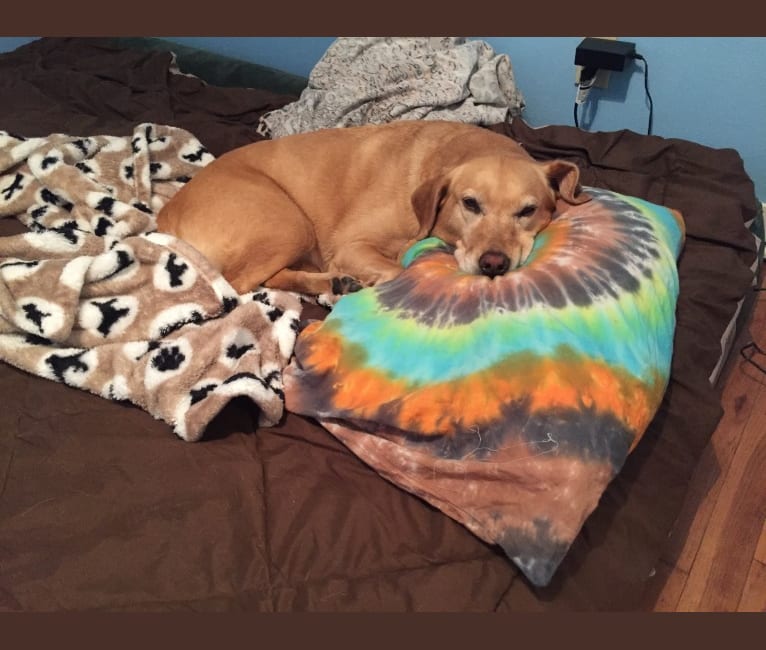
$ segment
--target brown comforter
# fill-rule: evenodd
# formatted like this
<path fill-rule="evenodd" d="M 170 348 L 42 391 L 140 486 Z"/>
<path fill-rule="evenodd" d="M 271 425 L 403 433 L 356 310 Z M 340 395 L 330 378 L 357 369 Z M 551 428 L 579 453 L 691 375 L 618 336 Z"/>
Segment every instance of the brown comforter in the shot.
<path fill-rule="evenodd" d="M 565 157 L 581 166 L 584 183 L 633 195 L 680 210 L 687 221 L 687 242 L 679 266 L 681 284 L 671 382 L 660 412 L 587 522 L 549 588 L 534 590 L 500 552 L 418 498 L 387 483 L 314 422 L 288 413 L 278 426 L 258 428 L 258 412 L 248 400 L 235 400 L 208 426 L 203 443 L 184 444 L 166 424 L 139 410 L 0 364 L 0 610 L 369 610 L 515 611 L 524 610 L 631 610 L 649 606 L 660 585 L 658 567 L 700 454 L 722 414 L 718 393 L 708 380 L 721 355 L 721 336 L 750 288 L 755 250 L 745 223 L 755 216 L 758 204 L 737 152 L 627 132 L 588 134 L 563 125 L 534 130 L 519 120 L 495 128 L 521 141 L 536 158 Z M 0 57 L 0 129 L 28 137 L 54 133 L 128 135 L 141 122 L 174 125 L 192 132 L 214 155 L 256 139 L 259 116 L 294 99 L 263 90 L 217 87 L 170 71 L 169 53 L 114 49 L 86 39 L 43 39 Z M 2 220 L 0 236 L 24 231 L 16 220 Z"/>

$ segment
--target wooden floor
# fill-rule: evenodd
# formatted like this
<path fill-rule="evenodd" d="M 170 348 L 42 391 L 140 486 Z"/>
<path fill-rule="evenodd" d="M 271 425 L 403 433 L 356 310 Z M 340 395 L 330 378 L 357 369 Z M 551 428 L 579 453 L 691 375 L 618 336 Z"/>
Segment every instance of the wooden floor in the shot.
<path fill-rule="evenodd" d="M 740 357 L 739 346 L 733 353 L 738 357 L 726 380 L 723 395 L 724 416 L 705 452 L 692 482 L 679 524 L 689 524 L 680 528 L 689 532 L 667 555 L 676 559 L 657 568 L 668 578 L 654 608 L 657 612 L 719 612 L 728 611 L 766 612 L 766 375 Z M 766 292 L 757 293 L 755 310 L 745 342 L 752 339 L 766 351 Z M 752 358 L 766 369 L 766 356 L 757 354 Z"/>

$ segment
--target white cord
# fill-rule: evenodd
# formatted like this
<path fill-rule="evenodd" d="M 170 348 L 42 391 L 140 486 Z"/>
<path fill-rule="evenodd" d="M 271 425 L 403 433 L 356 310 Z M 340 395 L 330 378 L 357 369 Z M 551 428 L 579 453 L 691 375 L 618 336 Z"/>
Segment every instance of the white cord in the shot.
<path fill-rule="evenodd" d="M 594 84 L 595 78 L 595 74 L 592 78 L 587 81 L 579 83 L 577 92 L 575 102 L 580 105 L 586 101 L 588 95 Z"/>

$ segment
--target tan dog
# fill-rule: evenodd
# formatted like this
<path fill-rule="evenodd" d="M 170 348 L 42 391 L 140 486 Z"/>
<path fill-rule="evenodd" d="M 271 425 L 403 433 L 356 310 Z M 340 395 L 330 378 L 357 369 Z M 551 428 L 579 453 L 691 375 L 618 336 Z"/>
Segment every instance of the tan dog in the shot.
<path fill-rule="evenodd" d="M 212 261 L 240 294 L 262 286 L 313 294 L 344 293 L 394 278 L 402 269 L 397 260 L 416 241 L 430 234 L 456 246 L 456 258 L 462 270 L 494 277 L 522 264 L 529 254 L 535 235 L 551 221 L 558 197 L 569 203 L 581 203 L 590 197 L 578 193 L 579 170 L 574 164 L 564 161 L 536 162 L 513 140 L 478 126 L 439 121 L 399 121 L 384 125 L 329 129 L 254 143 L 226 153 L 202 170 L 170 200 L 158 216 L 158 229 L 187 241 Z"/>

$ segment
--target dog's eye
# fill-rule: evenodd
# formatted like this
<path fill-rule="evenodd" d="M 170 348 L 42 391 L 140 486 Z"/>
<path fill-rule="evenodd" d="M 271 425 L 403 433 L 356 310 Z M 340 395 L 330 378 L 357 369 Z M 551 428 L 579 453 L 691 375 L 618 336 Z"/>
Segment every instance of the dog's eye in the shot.
<path fill-rule="evenodd" d="M 527 205 L 518 212 L 517 215 L 519 217 L 524 217 L 529 216 L 535 212 L 538 206 L 532 205 Z"/>
<path fill-rule="evenodd" d="M 471 197 L 466 197 L 462 199 L 462 201 L 464 207 L 471 212 L 478 214 L 481 210 L 481 207 L 479 203 L 475 198 Z"/>

